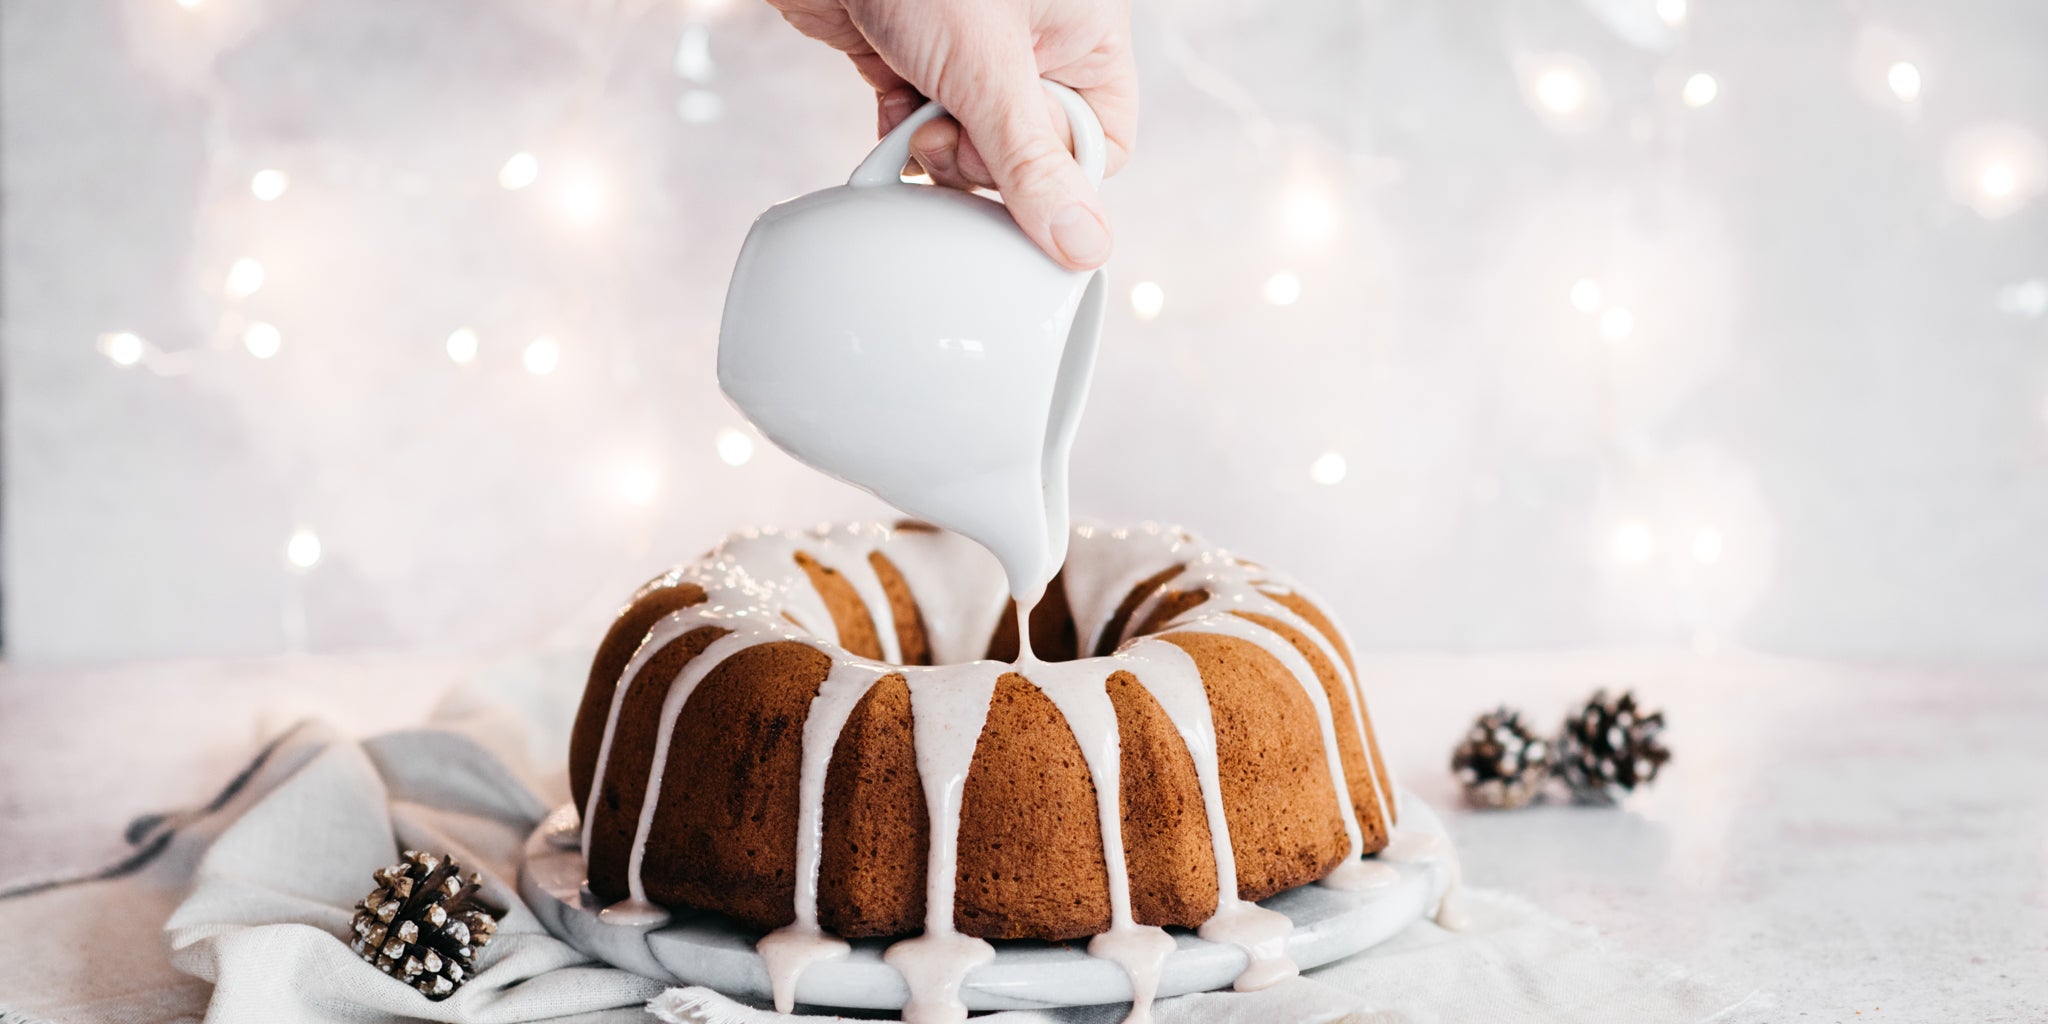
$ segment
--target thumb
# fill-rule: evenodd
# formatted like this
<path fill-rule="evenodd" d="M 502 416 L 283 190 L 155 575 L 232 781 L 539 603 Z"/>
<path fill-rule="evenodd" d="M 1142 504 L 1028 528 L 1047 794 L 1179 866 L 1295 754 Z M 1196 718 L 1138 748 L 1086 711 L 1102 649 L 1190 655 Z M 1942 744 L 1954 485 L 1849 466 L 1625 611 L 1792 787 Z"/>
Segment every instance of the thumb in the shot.
<path fill-rule="evenodd" d="M 1028 52 L 1021 72 L 990 81 L 973 95 L 965 97 L 964 108 L 948 104 L 986 165 L 1014 220 L 1039 247 L 1068 269 L 1085 270 L 1101 266 L 1110 254 L 1111 234 L 1096 191 L 1062 141 Z"/>

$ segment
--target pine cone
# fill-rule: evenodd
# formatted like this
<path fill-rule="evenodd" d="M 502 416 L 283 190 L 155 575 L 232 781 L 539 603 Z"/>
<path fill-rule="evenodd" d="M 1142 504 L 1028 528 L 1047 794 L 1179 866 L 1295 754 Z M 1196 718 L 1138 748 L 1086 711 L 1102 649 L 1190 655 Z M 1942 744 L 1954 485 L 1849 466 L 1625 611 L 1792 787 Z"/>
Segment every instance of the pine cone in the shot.
<path fill-rule="evenodd" d="M 473 972 L 477 952 L 493 938 L 497 924 L 494 911 L 476 899 L 482 881 L 475 872 L 464 875 L 454 859 L 407 850 L 401 863 L 377 870 L 373 876 L 379 887 L 357 904 L 350 947 L 363 959 L 436 1001 L 450 996 Z"/>
<path fill-rule="evenodd" d="M 1631 691 L 1610 702 L 1604 690 L 1595 693 L 1582 709 L 1567 719 L 1557 743 L 1557 770 L 1581 802 L 1615 804 L 1637 787 L 1651 782 L 1671 755 L 1658 739 L 1664 725 L 1662 712 L 1645 714 L 1637 707 Z"/>
<path fill-rule="evenodd" d="M 1550 745 L 1527 729 L 1520 720 L 1520 713 L 1503 705 L 1493 712 L 1480 716 L 1452 756 L 1451 767 L 1465 789 L 1466 798 L 1476 806 L 1495 809 L 1514 809 L 1525 805 L 1537 795 L 1550 772 Z"/>

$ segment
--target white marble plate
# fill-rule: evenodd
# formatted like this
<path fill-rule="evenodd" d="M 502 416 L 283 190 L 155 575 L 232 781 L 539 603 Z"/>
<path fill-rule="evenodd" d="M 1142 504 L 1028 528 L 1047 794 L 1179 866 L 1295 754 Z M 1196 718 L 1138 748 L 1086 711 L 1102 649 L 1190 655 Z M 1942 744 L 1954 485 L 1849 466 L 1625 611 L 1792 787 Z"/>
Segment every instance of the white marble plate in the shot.
<path fill-rule="evenodd" d="M 575 808 L 566 805 L 543 822 L 525 844 L 518 891 L 549 931 L 591 957 L 655 979 L 709 987 L 727 995 L 765 1001 L 770 997 L 769 977 L 753 946 L 759 935 L 716 915 L 683 913 L 665 927 L 649 930 L 601 922 L 597 907 L 583 896 L 584 861 L 576 846 Z M 1396 874 L 1389 884 L 1359 893 L 1310 885 L 1277 895 L 1261 904 L 1290 918 L 1296 925 L 1287 945 L 1291 957 L 1303 970 L 1331 962 L 1387 940 L 1436 905 L 1450 881 L 1448 867 L 1439 861 L 1389 862 Z M 995 960 L 968 973 L 961 994 L 972 1010 L 1021 1009 L 1126 1002 L 1131 998 L 1127 976 L 1116 964 L 1087 955 L 1083 943 L 997 942 Z M 799 1004 L 848 1009 L 900 1009 L 909 995 L 901 976 L 881 959 L 885 940 L 855 940 L 848 958 L 811 965 L 801 976 L 796 994 Z M 1165 961 L 1159 992 L 1160 997 L 1229 987 L 1248 961 L 1237 946 L 1206 941 L 1183 929 L 1170 929 L 1177 946 Z M 1425 803 L 1403 792 L 1401 830 L 1442 834 L 1441 823 Z"/>

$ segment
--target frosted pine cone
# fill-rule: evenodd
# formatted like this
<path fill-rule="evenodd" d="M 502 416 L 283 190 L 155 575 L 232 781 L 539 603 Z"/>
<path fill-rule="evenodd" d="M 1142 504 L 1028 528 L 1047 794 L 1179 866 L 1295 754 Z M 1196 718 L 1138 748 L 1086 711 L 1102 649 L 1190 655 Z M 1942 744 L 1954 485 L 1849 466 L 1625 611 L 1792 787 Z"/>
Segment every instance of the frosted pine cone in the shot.
<path fill-rule="evenodd" d="M 1537 795 L 1550 773 L 1551 746 L 1522 725 L 1519 712 L 1503 706 L 1478 718 L 1454 753 L 1451 765 L 1472 805 L 1494 809 L 1514 809 L 1525 805 Z"/>
<path fill-rule="evenodd" d="M 473 974 L 477 952 L 493 938 L 497 924 L 494 911 L 476 899 L 482 881 L 475 872 L 465 875 L 453 859 L 407 850 L 402 861 L 373 873 L 378 887 L 358 903 L 352 923 L 351 947 L 361 958 L 436 1001 L 448 997 Z"/>
<path fill-rule="evenodd" d="M 1617 803 L 1639 786 L 1650 784 L 1671 755 L 1659 740 L 1664 724 L 1662 712 L 1646 713 L 1638 708 L 1630 691 L 1611 701 L 1604 690 L 1595 693 L 1581 709 L 1567 719 L 1557 743 L 1557 772 L 1571 788 L 1577 800 L 1590 803 Z"/>

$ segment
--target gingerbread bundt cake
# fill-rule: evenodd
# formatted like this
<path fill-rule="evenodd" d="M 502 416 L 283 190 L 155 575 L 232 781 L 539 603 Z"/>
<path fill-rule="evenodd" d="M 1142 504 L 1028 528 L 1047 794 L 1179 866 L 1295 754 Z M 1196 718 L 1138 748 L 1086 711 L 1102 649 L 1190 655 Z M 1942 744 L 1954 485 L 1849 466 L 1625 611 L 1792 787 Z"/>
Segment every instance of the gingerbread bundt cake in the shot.
<path fill-rule="evenodd" d="M 960 976 L 989 949 L 983 939 L 1097 937 L 1090 950 L 1120 962 L 1143 991 L 1143 962 L 1164 956 L 1158 926 L 1178 925 L 1245 946 L 1253 963 L 1241 986 L 1285 976 L 1284 920 L 1249 903 L 1316 880 L 1339 885 L 1372 867 L 1358 859 L 1386 845 L 1394 800 L 1342 637 L 1327 614 L 1284 578 L 1169 529 L 1076 527 L 1067 564 L 1029 617 L 1031 656 L 1019 658 L 1018 626 L 996 561 L 971 541 L 916 524 L 736 534 L 702 560 L 653 580 L 632 598 L 599 647 L 573 733 L 569 762 L 592 893 L 626 919 L 658 920 L 662 907 L 715 911 L 772 934 L 762 945 L 782 1003 L 803 963 L 845 947 L 832 938 L 924 934 L 890 949 L 918 999 L 919 974 Z"/>

